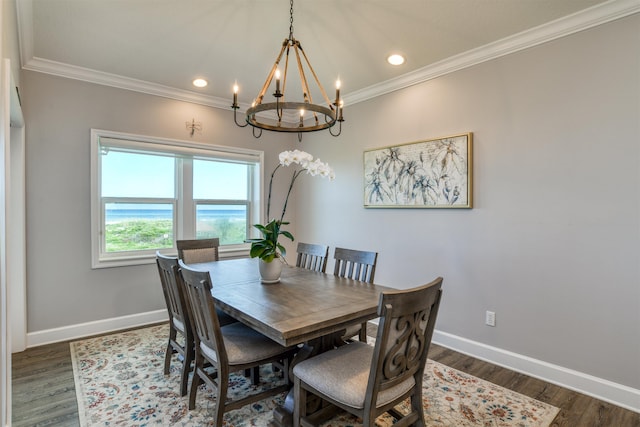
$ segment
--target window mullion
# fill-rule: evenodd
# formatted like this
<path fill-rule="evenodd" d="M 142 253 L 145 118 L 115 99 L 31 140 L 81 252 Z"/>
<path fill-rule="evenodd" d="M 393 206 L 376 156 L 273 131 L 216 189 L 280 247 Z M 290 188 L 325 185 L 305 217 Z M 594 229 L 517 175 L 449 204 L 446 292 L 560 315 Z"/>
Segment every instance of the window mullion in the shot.
<path fill-rule="evenodd" d="M 192 157 L 180 157 L 175 159 L 177 163 L 176 172 L 177 173 L 176 182 L 178 187 L 177 191 L 178 207 L 178 238 L 185 239 L 194 239 L 196 234 L 195 217 L 195 206 L 193 196 L 193 161 Z"/>

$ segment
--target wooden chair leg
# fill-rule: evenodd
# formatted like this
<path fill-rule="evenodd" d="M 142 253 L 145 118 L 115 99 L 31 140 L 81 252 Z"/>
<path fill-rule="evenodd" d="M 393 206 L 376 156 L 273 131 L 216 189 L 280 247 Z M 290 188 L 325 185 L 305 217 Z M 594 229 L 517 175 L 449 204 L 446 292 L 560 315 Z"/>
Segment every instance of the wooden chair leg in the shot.
<path fill-rule="evenodd" d="M 189 399 L 189 404 L 188 409 L 191 410 L 195 408 L 195 405 L 197 390 L 201 380 L 200 376 L 199 371 L 203 369 L 203 363 L 202 356 L 200 355 L 198 350 L 196 350 L 195 355 L 195 361 L 193 371 L 193 375 L 190 392 Z"/>
<path fill-rule="evenodd" d="M 194 350 L 193 346 L 185 343 L 184 352 L 185 356 L 184 357 L 182 369 L 181 374 L 181 396 L 185 396 L 187 394 L 188 382 L 189 373 L 191 372 L 191 365 L 194 359 Z"/>
<path fill-rule="evenodd" d="M 225 411 L 225 405 L 227 397 L 228 385 L 229 378 L 224 375 L 221 375 L 218 382 L 218 386 L 216 389 L 216 403 L 214 411 L 214 427 L 223 427 L 223 418 Z"/>
<path fill-rule="evenodd" d="M 296 427 L 300 427 L 300 421 L 306 414 L 307 400 L 306 391 L 301 386 L 301 381 L 296 377 L 294 377 L 294 397 L 293 426 Z"/>
<path fill-rule="evenodd" d="M 421 390 L 416 390 L 411 397 L 411 403 L 412 411 L 416 413 L 418 417 L 418 419 L 415 425 L 418 427 L 426 427 L 426 422 L 425 418 L 423 405 L 422 400 L 422 394 Z"/>
<path fill-rule="evenodd" d="M 173 353 L 173 349 L 171 343 L 171 338 L 169 338 L 167 345 L 164 364 L 164 374 L 167 375 L 169 374 L 171 359 Z"/>

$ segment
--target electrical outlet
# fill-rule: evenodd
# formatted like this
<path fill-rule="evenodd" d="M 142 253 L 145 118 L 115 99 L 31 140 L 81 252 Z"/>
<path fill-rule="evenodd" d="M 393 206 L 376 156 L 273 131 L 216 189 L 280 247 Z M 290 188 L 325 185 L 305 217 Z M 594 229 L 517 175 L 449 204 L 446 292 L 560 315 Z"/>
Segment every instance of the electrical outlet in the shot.
<path fill-rule="evenodd" d="M 486 311 L 485 321 L 486 325 L 490 326 L 495 327 L 496 321 L 496 316 L 495 312 L 491 311 Z"/>

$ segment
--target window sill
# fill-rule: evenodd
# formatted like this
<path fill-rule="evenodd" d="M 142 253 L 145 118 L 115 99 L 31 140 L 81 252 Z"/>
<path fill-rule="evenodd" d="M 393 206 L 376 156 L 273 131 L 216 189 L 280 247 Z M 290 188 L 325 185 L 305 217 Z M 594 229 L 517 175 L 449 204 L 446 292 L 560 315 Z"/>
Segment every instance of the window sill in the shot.
<path fill-rule="evenodd" d="M 92 265 L 92 269 L 96 269 L 122 267 L 151 264 L 154 264 L 156 259 L 155 254 L 150 254 L 148 255 L 140 255 L 129 257 L 108 258 L 96 261 Z M 219 254 L 221 260 L 230 259 L 245 258 L 249 256 L 249 247 L 242 247 L 244 248 L 220 249 Z M 165 255 L 177 256 L 177 253 L 168 253 Z"/>

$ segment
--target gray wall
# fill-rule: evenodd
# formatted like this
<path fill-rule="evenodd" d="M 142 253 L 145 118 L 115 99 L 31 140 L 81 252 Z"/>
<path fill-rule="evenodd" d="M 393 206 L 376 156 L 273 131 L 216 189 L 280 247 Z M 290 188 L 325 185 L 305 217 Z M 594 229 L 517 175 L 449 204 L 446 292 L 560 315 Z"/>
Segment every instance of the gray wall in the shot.
<path fill-rule="evenodd" d="M 438 330 L 640 389 L 640 331 L 640 149 L 639 16 L 634 16 L 346 108 L 344 135 L 336 139 L 325 134 L 309 135 L 297 146 L 330 163 L 338 175 L 334 182 L 303 176 L 295 188 L 294 231 L 298 240 L 380 251 L 377 282 L 400 288 L 422 284 L 442 274 L 445 292 L 437 326 Z M 270 173 L 278 152 L 295 144 L 268 135 L 257 143 L 247 130 L 236 129 L 228 112 L 25 71 L 22 77 L 23 106 L 27 123 L 28 328 L 30 332 L 158 309 L 164 306 L 153 265 L 91 270 L 89 246 L 89 128 L 97 128 L 188 140 L 183 123 L 193 117 L 203 122 L 204 131 L 196 140 L 265 149 Z M 467 132 L 474 132 L 475 206 L 473 210 L 429 210 L 363 209 L 362 155 L 366 149 Z M 484 325 L 485 309 L 498 313 L 495 329 Z"/>
<path fill-rule="evenodd" d="M 437 276 L 444 276 L 444 295 L 437 325 L 438 330 L 640 389 L 640 164 L 640 16 L 634 16 L 346 108 L 346 125 L 338 141 L 316 135 L 302 145 L 334 167 L 337 177 L 335 183 L 305 180 L 298 199 L 299 236 L 302 240 L 380 252 L 376 282 L 402 288 L 426 283 Z M 363 150 L 462 133 L 474 132 L 475 206 L 472 210 L 363 209 Z M 484 325 L 485 310 L 496 311 L 497 327 Z"/>
<path fill-rule="evenodd" d="M 28 333 L 161 309 L 165 307 L 155 264 L 92 270 L 90 253 L 90 132 L 92 128 L 223 145 L 231 145 L 265 151 L 266 172 L 271 172 L 277 161 L 277 154 L 292 145 L 294 138 L 283 139 L 283 134 L 266 134 L 259 140 L 254 139 L 249 129 L 241 129 L 234 126 L 231 112 L 191 104 L 27 71 L 23 75 L 23 107 L 26 119 L 27 139 L 27 296 Z M 203 132 L 190 137 L 184 123 L 193 119 L 202 122 Z M 295 217 L 295 206 L 291 206 L 288 217 Z M 276 197 L 284 193 L 284 188 L 277 188 Z M 284 187 L 285 181 L 275 184 Z"/>

